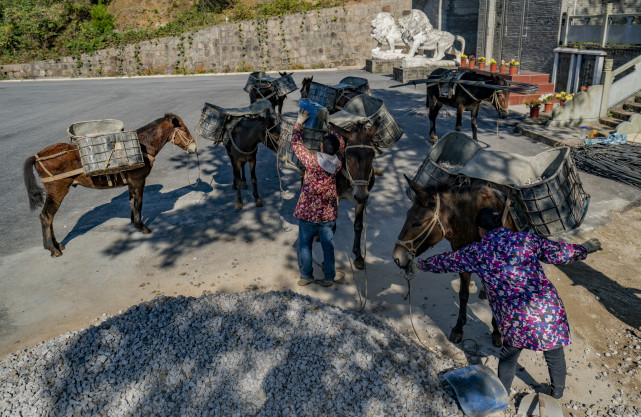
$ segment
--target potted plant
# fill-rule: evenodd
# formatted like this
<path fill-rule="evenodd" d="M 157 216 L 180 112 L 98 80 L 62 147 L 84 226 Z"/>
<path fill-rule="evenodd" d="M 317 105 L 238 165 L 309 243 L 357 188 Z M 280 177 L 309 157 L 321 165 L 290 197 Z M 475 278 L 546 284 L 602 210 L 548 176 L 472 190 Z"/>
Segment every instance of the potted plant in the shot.
<path fill-rule="evenodd" d="M 517 73 L 518 67 L 521 64 L 513 59 L 509 61 L 509 73 L 510 75 L 514 75 Z"/>
<path fill-rule="evenodd" d="M 568 94 L 564 91 L 561 92 L 556 94 L 555 97 L 558 101 L 559 100 L 561 106 L 563 105 L 566 100 L 567 95 Z"/>
<path fill-rule="evenodd" d="M 505 74 L 507 71 L 507 63 L 503 60 L 502 59 L 499 70 L 500 73 Z"/>
<path fill-rule="evenodd" d="M 553 109 L 553 105 L 554 105 L 552 101 L 554 97 L 555 96 L 551 93 L 550 93 L 542 95 L 539 99 L 539 101 L 544 104 L 544 112 L 548 113 L 552 111 Z"/>
<path fill-rule="evenodd" d="M 538 118 L 541 104 L 541 100 L 535 98 L 534 99 L 527 101 L 524 102 L 526 106 L 530 109 L 530 118 Z"/>
<path fill-rule="evenodd" d="M 485 70 L 486 61 L 485 57 L 479 57 L 478 60 L 478 66 L 480 70 Z"/>
<path fill-rule="evenodd" d="M 468 67 L 468 56 L 463 54 L 461 56 L 460 54 L 461 63 L 461 67 Z"/>
<path fill-rule="evenodd" d="M 490 67 L 490 71 L 493 72 L 497 72 L 497 61 L 493 58 L 489 60 Z"/>
<path fill-rule="evenodd" d="M 469 68 L 474 69 L 476 65 L 476 61 L 477 59 L 474 55 L 470 55 L 468 59 L 469 59 Z"/>

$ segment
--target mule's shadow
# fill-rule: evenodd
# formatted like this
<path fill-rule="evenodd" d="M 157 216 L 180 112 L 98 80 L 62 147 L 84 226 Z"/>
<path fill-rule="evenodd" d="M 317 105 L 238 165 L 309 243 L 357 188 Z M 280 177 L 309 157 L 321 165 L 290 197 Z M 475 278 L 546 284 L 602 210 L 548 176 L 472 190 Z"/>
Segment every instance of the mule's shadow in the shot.
<path fill-rule="evenodd" d="M 129 195 L 127 190 L 121 194 L 113 198 L 110 202 L 96 207 L 82 215 L 77 221 L 73 228 L 65 237 L 61 243 L 66 245 L 75 238 L 83 235 L 104 223 L 113 218 L 122 218 L 129 222 L 131 210 L 129 202 Z M 159 214 L 164 213 L 173 209 L 177 201 L 182 197 L 193 191 L 208 192 L 212 190 L 211 186 L 199 180 L 195 186 L 188 185 L 171 191 L 166 193 L 161 192 L 163 185 L 159 184 L 150 185 L 145 187 L 143 195 L 143 222 L 146 224 L 153 222 Z"/>

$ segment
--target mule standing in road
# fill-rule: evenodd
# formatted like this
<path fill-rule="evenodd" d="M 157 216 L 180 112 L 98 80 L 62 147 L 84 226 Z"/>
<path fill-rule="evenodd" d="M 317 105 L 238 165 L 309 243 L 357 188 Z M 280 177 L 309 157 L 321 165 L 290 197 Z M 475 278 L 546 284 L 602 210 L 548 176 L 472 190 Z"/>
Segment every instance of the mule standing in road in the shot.
<path fill-rule="evenodd" d="M 250 103 L 254 103 L 259 100 L 263 99 L 267 99 L 271 104 L 273 109 L 277 109 L 275 108 L 278 107 L 278 113 L 280 117 L 282 114 L 282 109 L 285 98 L 286 100 L 286 95 L 278 95 L 278 94 L 270 83 L 262 83 L 258 84 L 255 84 L 249 93 Z M 281 77 L 294 74 L 293 72 L 289 73 L 285 72 L 278 72 Z"/>
<path fill-rule="evenodd" d="M 406 220 L 400 233 L 393 251 L 393 259 L 400 268 L 407 269 L 417 256 L 431 248 L 443 239 L 449 240 L 453 251 L 475 242 L 481 240 L 475 225 L 476 214 L 483 208 L 491 207 L 502 213 L 505 205 L 492 189 L 486 186 L 455 186 L 445 183 L 434 186 L 423 187 L 406 177 L 409 184 L 415 195 L 412 207 L 408 210 Z M 457 321 L 449 336 L 449 340 L 454 343 L 461 342 L 463 334 L 463 327 L 466 323 L 467 307 L 471 273 L 460 273 L 459 312 Z M 498 347 L 502 345 L 502 338 L 493 317 L 492 323 L 493 327 L 492 340 L 494 345 Z M 509 215 L 505 217 L 504 225 L 514 231 L 518 229 Z"/>
<path fill-rule="evenodd" d="M 337 194 L 339 199 L 346 199 L 355 203 L 355 208 L 353 252 L 355 256 L 354 266 L 358 269 L 365 269 L 365 261 L 361 249 L 361 239 L 364 213 L 369 196 L 369 192 L 375 184 L 375 177 L 373 165 L 375 156 L 381 152 L 373 143 L 372 138 L 377 132 L 382 121 L 379 116 L 369 128 L 361 123 L 356 123 L 349 131 L 333 125 L 334 130 L 346 140 L 345 153 L 345 160 L 343 168 L 336 177 Z"/>
<path fill-rule="evenodd" d="M 237 191 L 237 197 L 236 208 L 240 211 L 243 207 L 242 194 L 241 189 L 246 189 L 247 185 L 245 173 L 245 163 L 249 163 L 251 179 L 256 207 L 262 207 L 263 203 L 258 191 L 256 174 L 255 170 L 258 147 L 261 142 L 272 151 L 277 152 L 281 133 L 280 118 L 269 116 L 252 118 L 242 116 L 230 126 L 231 131 L 225 131 L 222 135 L 229 135 L 229 139 L 224 144 L 232 166 L 234 179 L 232 189 Z"/>
<path fill-rule="evenodd" d="M 429 109 L 430 129 L 430 139 L 432 143 L 438 140 L 436 133 L 436 119 L 440 109 L 444 105 L 457 109 L 456 130 L 461 132 L 463 111 L 470 110 L 473 139 L 477 141 L 477 118 L 480 105 L 483 100 L 490 99 L 492 104 L 498 112 L 500 118 L 504 119 L 509 115 L 508 104 L 509 92 L 485 87 L 481 85 L 467 85 L 455 83 L 455 90 L 452 97 L 440 97 L 439 83 L 427 84 L 427 92 L 426 105 Z M 508 82 L 497 75 L 489 76 L 466 71 L 459 80 L 474 81 L 507 87 Z M 433 79 L 450 74 L 457 74 L 443 68 L 438 68 L 431 73 L 429 78 Z"/>
<path fill-rule="evenodd" d="M 76 145 L 67 143 L 54 144 L 40 151 L 35 155 L 26 159 L 23 170 L 24 181 L 26 186 L 32 211 L 44 204 L 40 216 L 44 248 L 50 251 L 52 257 L 60 257 L 64 248 L 55 238 L 53 227 L 53 219 L 70 187 L 80 185 L 90 188 L 104 189 L 128 186 L 131 211 L 131 223 L 145 235 L 152 232 L 142 221 L 141 214 L 145 182 L 153 166 L 154 159 L 167 142 L 171 142 L 190 153 L 196 152 L 198 146 L 181 118 L 168 112 L 164 117 L 136 130 L 144 159 L 145 165 L 139 168 L 108 176 L 88 176 L 83 173 L 81 159 Z M 44 185 L 44 189 L 38 184 L 33 171 L 34 166 Z"/>

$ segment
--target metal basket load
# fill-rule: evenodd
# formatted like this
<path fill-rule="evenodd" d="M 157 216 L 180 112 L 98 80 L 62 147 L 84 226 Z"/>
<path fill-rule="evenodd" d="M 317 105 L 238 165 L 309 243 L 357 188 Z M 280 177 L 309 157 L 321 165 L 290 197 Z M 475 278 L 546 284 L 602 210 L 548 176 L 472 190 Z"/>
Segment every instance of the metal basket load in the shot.
<path fill-rule="evenodd" d="M 212 141 L 218 145 L 224 140 L 223 135 L 226 123 L 233 117 L 265 117 L 270 115 L 272 111 L 271 104 L 266 100 L 260 100 L 244 108 L 223 108 L 209 103 L 205 103 L 196 130 L 196 134 L 201 138 Z"/>
<path fill-rule="evenodd" d="M 144 161 L 136 131 L 125 131 L 100 135 L 79 137 L 76 138 L 76 142 L 85 174 L 91 176 L 113 174 L 138 168 L 144 166 Z"/>
<path fill-rule="evenodd" d="M 344 111 L 366 118 L 370 124 L 374 122 L 379 115 L 382 119 L 377 132 L 372 139 L 376 146 L 382 148 L 386 148 L 395 144 L 401 137 L 403 133 L 403 129 L 398 124 L 386 107 L 382 100 L 366 95 L 362 94 L 351 99 L 343 108 Z"/>
<path fill-rule="evenodd" d="M 363 94 L 372 95 L 372 93 L 369 87 L 368 80 L 364 78 L 359 77 L 355 77 L 349 76 L 351 77 L 346 77 L 341 80 L 340 84 L 351 86 L 350 89 Z"/>
<path fill-rule="evenodd" d="M 267 75 L 263 70 L 259 72 L 254 72 L 250 74 L 244 89 L 248 94 L 254 86 L 268 84 L 273 88 L 277 95 L 284 96 L 298 89 L 290 73 L 289 74 L 276 78 Z"/>
<path fill-rule="evenodd" d="M 77 122 L 68 126 L 67 130 L 69 141 L 69 143 L 76 144 L 78 138 L 89 136 L 93 136 L 112 133 L 120 132 L 124 130 L 124 124 L 122 121 L 113 119 L 104 119 L 102 120 L 97 120 Z"/>
<path fill-rule="evenodd" d="M 590 196 L 584 191 L 575 165 L 568 147 L 561 147 L 546 151 L 532 157 L 528 157 L 497 151 L 484 151 L 470 136 L 457 132 L 450 132 L 436 143 L 424 161 L 414 177 L 414 181 L 422 185 L 434 185 L 445 179 L 452 179 L 460 183 L 466 182 L 470 179 L 486 182 L 493 188 L 511 193 L 515 204 L 513 212 L 517 224 L 521 218 L 538 236 L 549 236 L 573 230 L 580 226 L 587 212 Z M 412 192 L 408 189 L 408 195 L 412 197 Z"/>
<path fill-rule="evenodd" d="M 287 166 L 299 169 L 304 169 L 304 166 L 297 157 L 292 149 L 291 142 L 293 130 L 293 124 L 285 119 L 282 119 L 281 126 L 281 138 L 279 142 L 278 159 L 281 163 Z M 326 130 L 304 127 L 303 134 L 303 142 L 306 148 L 311 151 L 319 151 L 323 137 L 327 134 Z"/>
<path fill-rule="evenodd" d="M 335 107 L 337 98 L 339 95 L 339 91 L 333 87 L 318 83 L 312 82 L 310 86 L 309 93 L 307 98 L 311 101 L 320 105 L 326 108 L 331 112 Z"/>

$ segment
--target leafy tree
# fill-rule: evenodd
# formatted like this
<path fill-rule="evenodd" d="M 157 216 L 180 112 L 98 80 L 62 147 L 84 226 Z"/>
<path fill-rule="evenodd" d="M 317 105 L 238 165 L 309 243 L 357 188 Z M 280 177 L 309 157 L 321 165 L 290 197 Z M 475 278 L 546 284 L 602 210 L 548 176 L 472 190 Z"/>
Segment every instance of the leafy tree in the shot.
<path fill-rule="evenodd" d="M 114 27 L 114 16 L 107 11 L 107 6 L 102 3 L 102 0 L 99 0 L 98 4 L 92 7 L 90 14 L 91 18 L 92 18 L 91 23 L 92 27 L 96 29 L 100 33 L 105 34 L 113 31 Z"/>

